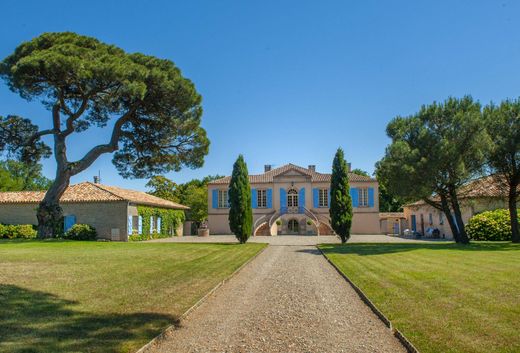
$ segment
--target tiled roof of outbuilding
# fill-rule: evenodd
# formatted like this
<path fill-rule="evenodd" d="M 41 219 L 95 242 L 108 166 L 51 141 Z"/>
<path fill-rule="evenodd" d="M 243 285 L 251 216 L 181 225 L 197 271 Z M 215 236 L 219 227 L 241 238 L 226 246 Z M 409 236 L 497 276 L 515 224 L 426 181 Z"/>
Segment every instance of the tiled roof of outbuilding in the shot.
<path fill-rule="evenodd" d="M 176 209 L 189 209 L 188 207 L 180 204 L 151 195 L 144 192 L 88 182 L 84 182 L 78 184 L 70 185 L 61 198 L 59 202 L 66 203 L 93 202 L 103 202 L 126 201 L 142 205 L 148 205 L 158 207 Z M 0 192 L 0 204 L 27 203 L 39 203 L 45 195 L 45 191 L 22 191 L 20 192 Z"/>
<path fill-rule="evenodd" d="M 317 172 L 310 169 L 301 167 L 293 164 L 287 164 L 280 167 L 271 170 L 262 174 L 254 175 L 249 175 L 249 182 L 253 184 L 256 183 L 269 183 L 273 182 L 273 178 L 289 171 L 294 170 L 310 177 L 312 182 L 326 182 L 330 183 L 331 179 L 331 174 L 326 174 Z M 376 181 L 373 178 L 352 173 L 349 173 L 349 180 L 352 182 L 359 182 Z M 225 178 L 218 179 L 208 184 L 229 184 L 231 177 L 227 175 Z"/>
<path fill-rule="evenodd" d="M 507 187 L 505 186 L 504 179 L 496 175 L 490 175 L 472 181 L 461 187 L 457 193 L 459 199 L 487 198 L 507 198 Z M 405 205 L 404 207 L 411 206 L 420 206 L 426 203 L 422 200 Z M 434 196 L 432 200 L 438 200 L 439 198 Z"/>

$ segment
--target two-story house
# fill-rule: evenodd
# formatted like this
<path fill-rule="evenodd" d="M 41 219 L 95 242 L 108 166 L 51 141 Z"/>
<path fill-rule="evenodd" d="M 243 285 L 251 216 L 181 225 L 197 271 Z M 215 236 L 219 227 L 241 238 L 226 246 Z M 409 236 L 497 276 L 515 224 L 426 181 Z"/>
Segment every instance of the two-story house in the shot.
<path fill-rule="evenodd" d="M 306 168 L 290 164 L 273 169 L 267 164 L 263 174 L 248 176 L 251 186 L 254 229 L 253 235 L 329 235 L 333 234 L 330 224 L 329 208 L 330 204 L 330 190 L 331 174 L 320 173 L 315 171 L 315 166 L 311 165 Z M 352 234 L 375 234 L 380 232 L 379 219 L 378 183 L 376 179 L 351 173 L 349 175 L 353 208 Z M 229 210 L 228 199 L 228 188 L 231 177 L 229 176 L 208 183 L 208 224 L 212 234 L 230 234 L 228 219 Z"/>

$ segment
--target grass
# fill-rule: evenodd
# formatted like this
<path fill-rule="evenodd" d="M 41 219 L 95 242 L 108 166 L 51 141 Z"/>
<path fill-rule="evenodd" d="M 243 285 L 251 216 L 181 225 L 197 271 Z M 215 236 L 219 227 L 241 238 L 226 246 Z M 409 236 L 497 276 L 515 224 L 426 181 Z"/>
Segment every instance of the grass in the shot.
<path fill-rule="evenodd" d="M 225 244 L 121 243 L 47 241 L 0 241 L 0 352 L 133 352 L 161 332 L 164 328 L 178 320 L 179 316 L 217 284 L 263 248 L 266 244 Z"/>
<path fill-rule="evenodd" d="M 469 245 L 445 244 L 369 244 L 325 245 L 320 246 L 328 258 L 336 264 L 374 303 L 411 342 L 422 352 L 520 352 L 520 244 L 482 242 Z"/>

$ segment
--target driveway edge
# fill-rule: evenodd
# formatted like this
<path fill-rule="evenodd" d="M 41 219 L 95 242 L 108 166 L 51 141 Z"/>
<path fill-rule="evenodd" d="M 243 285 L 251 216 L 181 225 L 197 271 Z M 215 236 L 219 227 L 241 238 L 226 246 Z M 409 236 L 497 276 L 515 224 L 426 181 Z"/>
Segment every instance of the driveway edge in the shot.
<path fill-rule="evenodd" d="M 182 321 L 186 319 L 188 315 L 202 304 L 212 295 L 224 284 L 236 275 L 245 267 L 267 249 L 270 246 L 268 245 L 264 247 L 256 254 L 245 262 L 231 274 L 218 283 L 207 293 L 192 306 L 183 313 L 175 323 L 167 327 L 159 334 L 134 353 L 144 353 L 156 343 L 165 337 L 168 332 L 175 329 Z"/>
<path fill-rule="evenodd" d="M 377 307 L 359 287 L 351 281 L 349 277 L 338 268 L 326 255 L 320 248 L 318 243 L 316 247 L 328 262 L 352 287 L 356 292 L 360 298 L 378 317 L 393 333 L 394 335 L 401 343 L 407 350 L 410 353 L 420 353 L 416 347 L 403 335 L 403 333 L 393 326 L 391 322 Z"/>

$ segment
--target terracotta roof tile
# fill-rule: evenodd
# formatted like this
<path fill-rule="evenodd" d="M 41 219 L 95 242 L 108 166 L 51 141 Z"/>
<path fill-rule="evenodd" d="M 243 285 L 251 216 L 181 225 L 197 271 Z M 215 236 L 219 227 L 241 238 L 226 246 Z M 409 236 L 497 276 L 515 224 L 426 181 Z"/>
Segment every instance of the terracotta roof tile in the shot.
<path fill-rule="evenodd" d="M 315 171 L 292 164 L 287 164 L 277 168 L 276 168 L 262 174 L 254 175 L 249 175 L 249 180 L 251 184 L 260 183 L 269 183 L 273 182 L 273 178 L 289 171 L 294 170 L 303 174 L 310 176 L 312 182 L 330 182 L 331 178 L 331 174 L 320 173 Z M 357 182 L 376 181 L 373 178 L 359 175 L 353 173 L 349 173 L 349 180 L 352 182 Z M 218 179 L 208 184 L 229 184 L 231 177 L 227 175 L 225 178 Z"/>
<path fill-rule="evenodd" d="M 143 192 L 88 182 L 84 182 L 78 184 L 70 185 L 61 198 L 59 202 L 66 203 L 89 202 L 104 202 L 125 201 L 132 202 L 137 204 L 176 209 L 190 209 L 183 205 L 160 198 Z M 0 204 L 25 203 L 39 203 L 45 195 L 45 191 L 23 191 L 21 192 L 0 192 Z"/>

